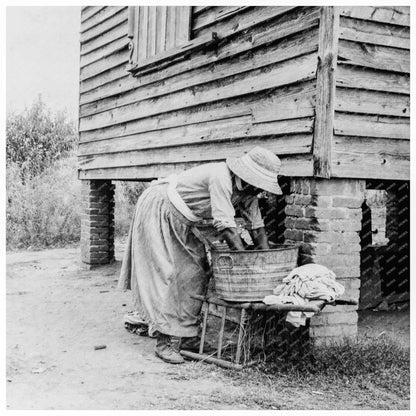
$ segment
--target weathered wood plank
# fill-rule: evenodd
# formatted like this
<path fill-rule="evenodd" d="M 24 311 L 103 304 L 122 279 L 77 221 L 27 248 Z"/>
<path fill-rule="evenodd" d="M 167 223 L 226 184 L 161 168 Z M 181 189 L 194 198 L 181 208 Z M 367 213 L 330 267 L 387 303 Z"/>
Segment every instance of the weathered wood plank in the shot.
<path fill-rule="evenodd" d="M 313 129 L 313 118 L 294 119 L 252 124 L 250 115 L 233 118 L 206 122 L 156 131 L 146 132 L 120 138 L 110 139 L 79 144 L 79 155 L 86 155 L 123 152 L 138 150 L 161 148 L 192 144 L 203 144 L 214 142 L 228 141 L 233 139 L 254 138 L 273 135 L 278 136 L 297 134 L 297 136 L 288 136 L 286 140 L 280 140 L 282 148 L 280 153 L 285 154 L 308 153 L 311 149 L 310 133 Z"/>
<path fill-rule="evenodd" d="M 113 83 L 107 81 L 105 86 L 99 86 L 99 79 L 94 83 L 95 91 L 88 82 L 86 86 L 82 81 L 80 87 L 81 95 L 80 99 L 82 104 L 121 93 L 137 87 L 138 83 L 142 86 L 155 82 L 161 81 L 169 77 L 176 76 L 191 70 L 226 60 L 234 55 L 248 51 L 274 41 L 317 26 L 319 21 L 319 9 L 315 7 L 313 8 L 300 8 L 296 9 L 260 26 L 256 26 L 250 29 L 250 38 L 245 35 L 236 36 L 231 40 L 222 44 L 214 51 L 201 52 L 193 55 L 191 60 L 184 62 L 177 63 L 158 72 L 142 76 L 139 81 L 125 74 L 125 78 L 122 83 L 117 80 Z"/>
<path fill-rule="evenodd" d="M 406 139 L 377 138 L 373 138 L 352 136 L 342 136 L 334 135 L 333 144 L 333 150 L 340 153 L 344 153 L 353 152 L 359 154 L 368 155 L 377 154 L 381 156 L 391 156 L 410 157 L 410 141 Z"/>
<path fill-rule="evenodd" d="M 162 163 L 181 163 L 198 161 L 202 162 L 208 160 L 221 159 L 226 155 L 241 155 L 245 149 L 257 146 L 262 146 L 281 155 L 289 154 L 293 154 L 292 147 L 292 136 L 278 136 L 271 139 L 264 138 L 260 139 L 249 138 L 249 139 L 210 143 L 206 144 L 199 144 L 144 150 L 95 155 L 81 156 L 78 157 L 79 165 L 81 169 L 93 169 L 123 166 L 141 166 Z M 306 146 L 306 153 L 309 153 L 309 148 Z M 304 146 L 304 140 L 302 140 L 302 149 Z"/>
<path fill-rule="evenodd" d="M 335 109 L 341 112 L 363 113 L 368 114 L 406 117 L 410 117 L 410 96 L 407 95 L 381 92 L 360 89 L 338 88 L 336 92 Z"/>
<path fill-rule="evenodd" d="M 197 15 L 208 9 L 210 9 L 214 7 L 212 6 L 193 6 L 193 10 L 192 11 L 193 15 Z"/>
<path fill-rule="evenodd" d="M 410 26 L 410 6 L 387 6 L 377 7 L 355 6 L 347 6 L 345 7 L 340 7 L 340 15 L 345 16 L 352 17 L 361 19 L 370 20 L 398 25 Z"/>
<path fill-rule="evenodd" d="M 120 50 L 127 48 L 130 40 L 125 36 L 115 40 L 114 41 L 103 46 L 98 50 L 96 50 L 88 54 L 81 55 L 80 60 L 80 68 L 83 68 L 93 63 L 106 58 Z"/>
<path fill-rule="evenodd" d="M 271 121 L 314 116 L 314 97 L 316 85 L 313 80 L 305 83 L 295 84 L 276 89 L 268 94 L 255 94 L 246 96 L 242 99 L 238 97 L 197 106 L 188 109 L 184 109 L 116 125 L 102 129 L 80 132 L 80 142 L 109 139 L 150 131 L 165 129 L 209 121 L 220 120 L 248 115 L 255 121 Z"/>
<path fill-rule="evenodd" d="M 213 24 L 221 21 L 230 17 L 231 16 L 242 12 L 249 8 L 248 6 L 218 6 L 207 9 L 202 13 L 201 13 L 194 17 L 192 28 L 195 31 L 205 28 Z"/>
<path fill-rule="evenodd" d="M 332 171 L 334 177 L 345 177 L 368 178 L 386 179 L 407 180 L 410 178 L 410 143 L 408 140 L 392 139 L 380 139 L 356 137 L 346 137 L 334 136 L 333 152 L 333 167 Z"/>
<path fill-rule="evenodd" d="M 218 42 L 215 34 L 211 34 L 207 37 L 201 37 L 187 42 L 186 44 L 178 45 L 168 50 L 161 52 L 156 55 L 149 54 L 147 58 L 140 61 L 130 67 L 129 70 L 134 76 L 142 78 L 145 75 L 151 73 L 159 72 L 164 68 L 169 67 L 179 60 L 183 60 L 193 53 L 199 50 L 206 50 L 211 45 Z M 153 42 L 152 38 L 149 42 Z"/>
<path fill-rule="evenodd" d="M 100 128 L 169 111 L 233 97 L 248 94 L 314 78 L 315 74 L 316 54 L 312 53 L 280 63 L 268 68 L 267 72 L 260 70 L 255 70 L 235 79 L 229 79 L 208 89 L 203 87 L 183 90 L 169 95 L 160 97 L 157 101 L 153 100 L 146 100 L 126 106 L 116 108 L 112 110 L 81 118 L 79 128 L 82 131 Z"/>
<path fill-rule="evenodd" d="M 406 49 L 410 49 L 410 28 L 403 26 L 396 26 L 346 17 L 342 17 L 340 21 L 339 38 L 341 39 L 359 42 Z"/>
<path fill-rule="evenodd" d="M 266 6 L 264 7 L 257 7 L 244 13 L 240 13 L 232 16 L 227 20 L 221 21 L 200 30 L 193 30 L 193 36 L 203 36 L 212 31 L 217 32 L 221 38 L 229 36 L 243 31 L 252 26 L 263 23 L 288 12 L 294 8 L 294 6 Z"/>
<path fill-rule="evenodd" d="M 408 118 L 404 118 L 380 116 L 370 116 L 335 112 L 334 129 L 334 133 L 338 135 L 373 137 L 380 137 L 396 139 L 410 139 L 410 126 Z"/>
<path fill-rule="evenodd" d="M 253 123 L 258 123 L 271 121 L 286 120 L 294 118 L 309 117 L 315 115 L 316 91 L 316 87 L 313 83 L 308 86 L 304 86 L 300 92 L 287 96 L 287 97 L 279 95 L 268 99 L 264 99 L 258 106 L 251 106 L 252 111 Z"/>
<path fill-rule="evenodd" d="M 79 170 L 79 179 L 96 179 L 131 180 L 149 180 L 161 177 L 165 177 L 173 173 L 179 173 L 184 170 L 201 164 L 198 162 L 192 162 L 190 163 L 159 164 L 148 166 L 141 166 L 121 167 L 104 169 L 84 170 Z M 293 177 L 303 177 L 312 176 L 312 160 L 311 155 L 297 155 L 295 156 L 281 157 L 282 166 L 280 171 L 282 175 Z M 214 158 L 212 162 L 216 162 L 220 160 Z M 249 146 L 244 150 L 250 150 Z M 206 163 L 211 162 L 207 159 Z"/>
<path fill-rule="evenodd" d="M 81 23 L 85 22 L 106 7 L 107 6 L 89 6 L 84 8 L 83 8 L 81 12 Z"/>
<path fill-rule="evenodd" d="M 359 43 L 343 40 L 339 40 L 338 63 L 367 67 L 395 72 L 408 73 L 410 72 L 410 52 L 407 50 L 382 46 Z"/>
<path fill-rule="evenodd" d="M 137 102 L 144 99 L 154 98 L 181 90 L 187 88 L 193 87 L 225 78 L 256 69 L 275 63 L 287 60 L 294 57 L 312 52 L 317 50 L 317 29 L 313 29 L 306 32 L 302 32 L 292 37 L 284 39 L 265 49 L 259 49 L 226 61 L 222 61 L 212 66 L 208 72 L 205 67 L 184 73 L 170 79 L 168 83 L 152 84 L 132 89 L 115 100 L 111 97 L 85 105 L 81 105 L 80 112 L 80 116 L 83 117 L 108 110 L 112 108 Z"/>
<path fill-rule="evenodd" d="M 165 48 L 166 40 L 166 35 L 167 13 L 167 6 L 160 6 L 157 10 L 157 25 L 158 29 L 156 35 L 156 52 L 157 54 L 162 52 L 166 50 Z"/>
<path fill-rule="evenodd" d="M 80 48 L 81 55 L 85 55 L 98 50 L 104 47 L 110 43 L 119 39 L 127 36 L 127 26 L 125 23 L 121 23 L 121 24 L 111 29 L 107 32 L 85 43 L 81 44 L 81 50 Z"/>
<path fill-rule="evenodd" d="M 331 159 L 335 93 L 335 77 L 338 37 L 339 16 L 334 7 L 322 6 L 321 11 L 319 38 L 318 62 L 317 75 L 317 87 L 315 124 L 313 150 L 314 170 L 314 176 L 325 178 L 331 178 Z"/>
<path fill-rule="evenodd" d="M 134 36 L 135 30 L 135 26 L 137 22 L 137 21 L 135 18 L 136 11 L 134 6 L 128 6 L 128 31 L 127 35 L 129 38 L 133 38 Z"/>
<path fill-rule="evenodd" d="M 191 6 L 182 6 L 177 8 L 179 13 L 176 28 L 175 43 L 176 46 L 185 45 L 191 38 Z"/>
<path fill-rule="evenodd" d="M 107 6 L 94 15 L 85 22 L 82 22 L 81 29 L 80 33 L 82 34 L 102 23 L 106 20 L 110 18 L 124 9 L 126 7 L 116 6 Z"/>
<path fill-rule="evenodd" d="M 126 65 L 127 64 L 123 63 L 119 66 L 108 70 L 106 72 L 100 73 L 97 76 L 80 81 L 80 89 L 84 87 L 86 91 L 98 91 L 102 88 L 104 88 L 109 84 L 115 85 L 113 83 L 123 84 L 126 76 Z M 82 92 L 80 98 L 82 98 Z"/>
<path fill-rule="evenodd" d="M 166 39 L 166 50 L 169 50 L 175 47 L 176 21 L 176 13 L 177 9 L 174 7 L 168 7 L 167 12 L 167 18 Z"/>
<path fill-rule="evenodd" d="M 80 80 L 84 81 L 90 78 L 95 77 L 100 74 L 107 71 L 119 66 L 128 64 L 129 55 L 129 51 L 126 44 L 117 51 L 109 55 L 82 68 L 80 72 Z"/>
<path fill-rule="evenodd" d="M 356 88 L 405 94 L 410 94 L 410 77 L 406 74 L 401 74 L 384 71 L 379 71 L 371 69 L 361 68 L 350 66 L 338 65 L 337 68 L 336 79 L 337 85 L 344 87 Z"/>
<path fill-rule="evenodd" d="M 251 118 L 248 114 L 231 118 L 204 122 L 182 126 L 178 126 L 168 129 L 156 130 L 102 140 L 98 140 L 89 142 L 81 142 L 79 146 L 79 155 L 97 154 L 165 147 L 196 143 L 204 143 L 212 141 L 218 141 L 230 138 L 245 137 L 251 124 Z"/>
<path fill-rule="evenodd" d="M 127 27 L 128 15 L 128 7 L 123 7 L 122 9 L 117 11 L 118 12 L 108 19 L 107 19 L 98 25 L 85 32 L 80 34 L 80 42 L 83 43 L 87 42 L 105 33 L 116 26 L 120 25 L 121 23 L 125 23 Z"/>
<path fill-rule="evenodd" d="M 133 10 L 133 38 L 130 38 L 131 42 L 129 46 L 129 66 L 132 62 L 136 62 L 139 58 L 139 46 L 142 41 L 141 37 L 142 35 L 143 26 L 140 19 L 142 18 L 143 11 L 140 7 L 130 6 Z M 83 84 L 82 82 L 79 88 L 82 88 Z M 136 38 L 136 42 L 132 41 Z"/>
<path fill-rule="evenodd" d="M 155 6 L 149 6 L 148 9 L 148 27 L 147 44 L 146 42 L 147 50 L 147 57 L 150 57 L 155 56 L 156 52 L 156 15 L 157 7 Z"/>

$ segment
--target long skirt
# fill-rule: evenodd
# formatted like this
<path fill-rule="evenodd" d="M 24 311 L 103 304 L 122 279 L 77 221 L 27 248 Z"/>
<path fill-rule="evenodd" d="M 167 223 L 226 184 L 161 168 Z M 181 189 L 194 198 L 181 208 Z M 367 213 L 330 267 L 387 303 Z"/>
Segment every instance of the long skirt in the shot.
<path fill-rule="evenodd" d="M 140 313 L 153 330 L 166 334 L 179 337 L 191 337 L 198 334 L 201 302 L 192 298 L 192 295 L 200 295 L 205 293 L 209 277 L 209 268 L 204 245 L 191 231 L 191 223 L 171 204 L 166 193 L 167 184 L 151 186 L 145 190 L 138 200 L 130 228 L 126 249 L 123 260 L 118 288 L 132 290 L 134 309 Z"/>

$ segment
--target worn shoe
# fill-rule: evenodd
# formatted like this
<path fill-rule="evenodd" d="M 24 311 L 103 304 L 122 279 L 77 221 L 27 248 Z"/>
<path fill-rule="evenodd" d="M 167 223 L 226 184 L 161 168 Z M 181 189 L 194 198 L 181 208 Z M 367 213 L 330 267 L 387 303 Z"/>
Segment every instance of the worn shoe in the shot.
<path fill-rule="evenodd" d="M 180 349 L 186 350 L 194 352 L 199 352 L 200 343 L 200 339 L 197 335 L 193 337 L 181 338 Z M 204 353 L 211 353 L 215 351 L 215 349 L 211 344 L 206 341 L 204 343 Z"/>
<path fill-rule="evenodd" d="M 184 363 L 184 359 L 179 352 L 180 338 L 170 336 L 162 333 L 158 333 L 156 345 L 155 354 L 164 361 L 171 364 L 180 364 Z"/>

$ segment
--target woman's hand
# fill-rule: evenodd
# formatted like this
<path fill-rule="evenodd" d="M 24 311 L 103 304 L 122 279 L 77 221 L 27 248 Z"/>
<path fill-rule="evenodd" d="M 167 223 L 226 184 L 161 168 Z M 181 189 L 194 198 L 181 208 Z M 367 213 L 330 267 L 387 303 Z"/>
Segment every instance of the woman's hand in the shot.
<path fill-rule="evenodd" d="M 226 241 L 231 250 L 243 250 L 245 249 L 243 243 L 239 234 L 236 228 L 232 227 L 234 228 L 227 228 L 222 231 L 222 236 Z"/>
<path fill-rule="evenodd" d="M 250 231 L 250 234 L 254 243 L 255 247 L 255 249 L 269 249 L 269 247 L 267 235 L 264 227 L 260 227 L 262 228 L 255 229 Z"/>

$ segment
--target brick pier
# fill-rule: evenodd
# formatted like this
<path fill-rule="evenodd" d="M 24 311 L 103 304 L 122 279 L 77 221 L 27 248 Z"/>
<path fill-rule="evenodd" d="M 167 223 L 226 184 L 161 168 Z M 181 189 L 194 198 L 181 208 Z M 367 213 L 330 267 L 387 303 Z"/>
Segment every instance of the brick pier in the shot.
<path fill-rule="evenodd" d="M 286 198 L 285 241 L 301 243 L 300 256 L 300 264 L 315 263 L 323 265 L 334 271 L 337 276 L 337 280 L 345 287 L 344 297 L 359 299 L 360 277 L 360 236 L 362 213 L 361 207 L 364 200 L 365 181 L 361 180 L 331 178 L 331 180 L 321 179 L 291 179 L 290 193 Z M 321 314 L 310 319 L 310 335 L 318 344 L 327 340 L 357 335 L 357 306 L 346 306 L 333 307 L 327 306 Z"/>
<path fill-rule="evenodd" d="M 114 192 L 115 186 L 108 180 L 82 180 L 82 199 L 83 211 L 81 221 L 81 261 L 91 266 L 111 263 L 114 259 Z"/>

